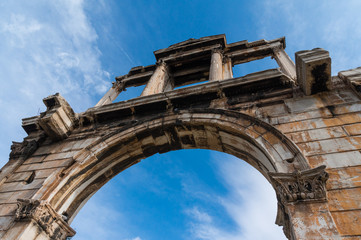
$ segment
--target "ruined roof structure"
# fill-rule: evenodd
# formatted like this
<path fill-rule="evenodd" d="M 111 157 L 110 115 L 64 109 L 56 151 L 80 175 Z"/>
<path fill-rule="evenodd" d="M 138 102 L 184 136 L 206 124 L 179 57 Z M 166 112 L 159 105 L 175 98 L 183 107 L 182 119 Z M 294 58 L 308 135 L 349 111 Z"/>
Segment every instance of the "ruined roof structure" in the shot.
<path fill-rule="evenodd" d="M 157 64 L 132 68 L 127 75 L 117 77 L 111 88 L 95 106 L 82 113 L 75 113 L 65 99 L 58 94 L 45 98 L 46 111 L 37 116 L 23 119 L 23 127 L 28 135 L 23 142 L 13 142 L 9 160 L 0 173 L 0 239 L 23 240 L 67 239 L 76 233 L 70 226 L 80 209 L 93 194 L 112 178 L 123 170 L 156 153 L 163 153 L 180 149 L 211 149 L 231 154 L 247 162 L 259 171 L 272 185 L 277 195 L 278 205 L 277 224 L 282 226 L 288 239 L 361 239 L 361 183 L 360 178 L 361 164 L 360 69 L 343 71 L 331 78 L 331 59 L 327 51 L 320 48 L 295 52 L 296 65 L 285 52 L 285 38 L 227 43 L 225 35 L 216 35 L 197 39 L 190 39 L 154 52 Z M 278 63 L 279 67 L 239 77 L 233 77 L 233 66 L 270 56 Z M 126 87 L 145 85 L 141 96 L 127 101 L 112 103 Z M 182 88 L 175 88 L 198 83 L 198 84 Z"/>

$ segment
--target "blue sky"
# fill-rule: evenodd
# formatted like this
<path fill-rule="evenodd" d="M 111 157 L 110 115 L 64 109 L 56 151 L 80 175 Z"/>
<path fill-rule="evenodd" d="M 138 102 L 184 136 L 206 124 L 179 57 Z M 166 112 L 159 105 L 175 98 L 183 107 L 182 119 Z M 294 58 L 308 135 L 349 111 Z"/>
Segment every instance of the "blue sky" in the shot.
<path fill-rule="evenodd" d="M 160 1 L 150 0 L 146 1 L 84 0 L 45 1 L 5 0 L 0 2 L 0 109 L 2 113 L 0 120 L 0 165 L 6 164 L 12 141 L 21 141 L 25 134 L 21 127 L 21 119 L 36 115 L 45 110 L 41 99 L 58 91 L 65 97 L 77 113 L 95 105 L 106 91 L 114 77 L 126 74 L 132 66 L 154 64 L 153 51 L 187 39 L 225 33 L 228 41 L 271 39 L 286 36 L 287 52 L 294 60 L 294 52 L 319 47 L 329 50 L 332 58 L 332 71 L 334 75 L 341 70 L 361 66 L 361 14 L 361 1 L 313 1 L 309 0 L 297 1 L 266 0 L 262 1 Z M 242 161 L 226 154 L 203 150 L 183 150 L 150 157 L 120 174 L 106 185 L 86 204 L 72 224 L 77 231 L 75 240 L 92 239 L 146 240 L 161 239 L 284 239 L 281 229 L 275 225 L 276 203 L 274 191 L 261 175 Z M 247 64 L 235 67 L 235 75 L 241 75 L 275 66 L 273 60 L 267 59 L 253 64 Z M 117 100 L 123 100 L 139 96 L 141 88 L 132 88 L 121 94 Z"/>

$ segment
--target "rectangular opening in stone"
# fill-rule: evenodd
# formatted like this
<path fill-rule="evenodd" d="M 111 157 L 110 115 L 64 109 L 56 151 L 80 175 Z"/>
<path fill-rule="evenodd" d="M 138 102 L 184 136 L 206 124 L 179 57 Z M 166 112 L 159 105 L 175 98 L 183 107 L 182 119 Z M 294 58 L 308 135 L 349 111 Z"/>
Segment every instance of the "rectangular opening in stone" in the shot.
<path fill-rule="evenodd" d="M 272 59 L 270 58 L 272 57 L 267 57 L 262 59 L 240 64 L 238 65 L 233 66 L 233 76 L 234 78 L 239 77 L 241 77 L 251 73 L 257 72 L 270 69 L 277 68 L 279 67 L 276 61 Z"/>

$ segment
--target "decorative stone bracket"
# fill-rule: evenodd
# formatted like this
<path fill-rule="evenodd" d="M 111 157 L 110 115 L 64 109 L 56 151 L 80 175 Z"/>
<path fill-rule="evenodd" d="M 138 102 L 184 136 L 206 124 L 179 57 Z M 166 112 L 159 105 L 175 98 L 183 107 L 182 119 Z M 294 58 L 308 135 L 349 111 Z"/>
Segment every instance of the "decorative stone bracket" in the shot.
<path fill-rule="evenodd" d="M 274 185 L 279 199 L 281 203 L 285 205 L 289 203 L 311 201 L 326 201 L 326 189 L 325 184 L 328 178 L 328 174 L 325 170 L 326 166 L 323 165 L 316 168 L 308 170 L 303 171 L 299 171 L 292 173 L 269 173 L 269 174 Z"/>
<path fill-rule="evenodd" d="M 38 147 L 38 142 L 35 140 L 33 140 L 29 141 L 25 140 L 22 142 L 12 142 L 11 151 L 10 156 L 9 154 L 10 159 L 17 159 L 21 157 L 22 157 L 25 159 L 29 157 Z"/>
<path fill-rule="evenodd" d="M 66 223 L 66 216 L 61 216 L 47 203 L 36 200 L 28 199 L 18 199 L 18 207 L 16 213 L 16 221 L 35 221 L 46 234 L 52 239 L 58 240 L 63 239 L 74 236 L 76 232 Z"/>
<path fill-rule="evenodd" d="M 66 138 L 73 129 L 77 123 L 78 119 L 76 115 L 70 106 L 64 98 L 58 93 L 54 94 L 42 100 L 47 107 L 47 111 L 40 115 L 39 124 L 48 136 L 54 140 L 58 140 Z"/>
<path fill-rule="evenodd" d="M 295 54 L 296 64 L 296 71 L 298 84 L 300 85 L 305 95 L 311 95 L 320 92 L 332 89 L 331 72 L 331 59 L 329 56 L 329 52 L 321 48 L 315 48 L 315 49 L 296 52 Z"/>

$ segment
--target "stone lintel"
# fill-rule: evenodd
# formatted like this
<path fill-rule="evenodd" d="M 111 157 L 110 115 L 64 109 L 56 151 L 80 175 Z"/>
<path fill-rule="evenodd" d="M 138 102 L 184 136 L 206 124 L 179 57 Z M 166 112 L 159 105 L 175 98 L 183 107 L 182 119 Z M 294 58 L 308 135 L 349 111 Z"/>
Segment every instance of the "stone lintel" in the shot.
<path fill-rule="evenodd" d="M 194 50 L 195 49 L 206 48 L 215 44 L 219 45 L 223 48 L 225 47 L 226 43 L 226 39 L 225 34 L 221 34 L 219 35 L 215 35 L 211 36 L 203 37 L 199 39 L 189 39 L 185 41 L 178 43 L 172 45 L 167 48 L 161 49 L 154 52 L 154 54 L 157 60 L 158 62 L 158 60 L 166 58 L 171 55 L 175 55 L 175 53 Z"/>
<path fill-rule="evenodd" d="M 320 92 L 332 89 L 331 74 L 331 59 L 329 56 L 329 52 L 323 49 L 319 48 L 315 48 L 315 49 L 296 52 L 295 54 L 296 62 L 296 72 L 298 84 L 300 85 L 305 95 L 311 95 Z"/>
<path fill-rule="evenodd" d="M 48 97 L 43 100 L 47 108 L 46 112 L 42 113 L 40 116 L 39 123 L 40 127 L 44 130 L 47 135 L 54 140 L 58 140 L 66 138 L 73 129 L 77 121 L 77 117 L 72 109 L 65 99 L 57 93 Z"/>
<path fill-rule="evenodd" d="M 316 168 L 308 170 L 301 171 L 297 171 L 293 173 L 269 173 L 271 179 L 274 185 L 279 199 L 282 203 L 286 205 L 290 203 L 307 202 L 322 202 L 327 200 L 326 193 L 326 189 L 325 185 L 328 178 L 328 174 L 325 170 L 326 166 L 323 165 Z"/>
<path fill-rule="evenodd" d="M 74 236 L 76 232 L 71 228 L 67 222 L 67 217 L 59 215 L 48 203 L 42 201 L 30 199 L 18 199 L 17 206 L 18 207 L 15 214 L 15 220 L 22 222 L 32 221 L 36 222 L 39 226 L 49 237 L 49 239 L 54 239 L 58 240 L 63 239 Z"/>
<path fill-rule="evenodd" d="M 225 56 L 226 56 L 232 59 L 232 65 L 236 65 L 256 60 L 262 59 L 269 56 L 273 56 L 274 52 L 273 51 L 274 48 L 282 48 L 283 50 L 283 46 L 281 42 L 273 42 L 269 43 L 267 40 L 266 43 L 262 45 L 259 45 L 243 49 L 244 48 L 238 49 L 225 51 Z"/>

